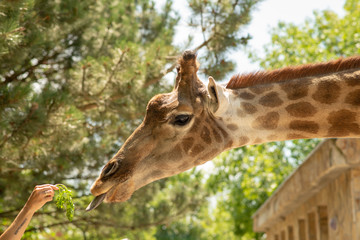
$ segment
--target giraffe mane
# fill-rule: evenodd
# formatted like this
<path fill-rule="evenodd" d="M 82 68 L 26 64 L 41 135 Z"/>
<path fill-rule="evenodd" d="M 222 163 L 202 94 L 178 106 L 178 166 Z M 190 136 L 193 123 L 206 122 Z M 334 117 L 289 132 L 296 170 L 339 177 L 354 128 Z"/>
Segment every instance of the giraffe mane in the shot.
<path fill-rule="evenodd" d="M 355 57 L 341 58 L 327 62 L 322 63 L 310 64 L 305 64 L 303 65 L 286 67 L 274 70 L 253 72 L 254 73 L 241 74 L 237 74 L 233 76 L 227 84 L 225 88 L 232 89 L 236 89 L 254 86 L 257 85 L 277 82 L 281 82 L 293 79 L 315 76 L 343 71 L 352 69 L 356 68 L 360 68 L 360 56 L 353 56 Z"/>

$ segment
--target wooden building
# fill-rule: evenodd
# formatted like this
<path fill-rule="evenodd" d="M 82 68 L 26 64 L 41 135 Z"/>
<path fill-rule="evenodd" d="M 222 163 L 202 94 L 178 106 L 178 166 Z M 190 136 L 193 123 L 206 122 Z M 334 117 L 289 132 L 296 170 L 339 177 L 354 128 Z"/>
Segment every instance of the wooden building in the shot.
<path fill-rule="evenodd" d="M 266 239 L 273 240 L 360 240 L 360 139 L 330 139 L 321 143 L 297 169 L 285 180 L 273 194 L 257 211 L 253 216 L 254 224 L 254 232 L 266 232 Z"/>

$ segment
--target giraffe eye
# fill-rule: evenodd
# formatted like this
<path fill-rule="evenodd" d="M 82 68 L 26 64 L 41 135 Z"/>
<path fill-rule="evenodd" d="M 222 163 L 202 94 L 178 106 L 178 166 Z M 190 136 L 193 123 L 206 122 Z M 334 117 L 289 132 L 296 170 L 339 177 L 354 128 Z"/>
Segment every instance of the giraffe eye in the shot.
<path fill-rule="evenodd" d="M 183 126 L 189 123 L 192 117 L 191 115 L 181 114 L 182 115 L 177 115 L 174 120 L 173 124 L 179 126 Z"/>

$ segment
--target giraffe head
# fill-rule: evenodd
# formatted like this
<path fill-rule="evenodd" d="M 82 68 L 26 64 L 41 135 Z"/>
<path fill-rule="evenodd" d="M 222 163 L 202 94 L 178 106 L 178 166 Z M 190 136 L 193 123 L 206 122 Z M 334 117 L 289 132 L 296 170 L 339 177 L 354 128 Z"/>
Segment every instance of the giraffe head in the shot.
<path fill-rule="evenodd" d="M 210 76 L 208 88 L 198 79 L 197 72 L 199 65 L 196 59 L 196 54 L 191 51 L 185 51 L 179 60 L 179 66 L 174 89 L 171 93 L 157 95 L 149 101 L 145 117 L 142 123 L 126 141 L 116 155 L 107 163 L 91 188 L 91 192 L 96 197 L 88 207 L 87 211 L 97 207 L 102 201 L 109 202 L 120 202 L 128 200 L 135 190 L 156 180 L 174 175 L 210 160 L 225 149 L 230 147 L 232 143 L 230 136 L 222 126 L 221 120 L 218 116 L 226 107 L 227 100 L 222 86 L 216 84 Z"/>

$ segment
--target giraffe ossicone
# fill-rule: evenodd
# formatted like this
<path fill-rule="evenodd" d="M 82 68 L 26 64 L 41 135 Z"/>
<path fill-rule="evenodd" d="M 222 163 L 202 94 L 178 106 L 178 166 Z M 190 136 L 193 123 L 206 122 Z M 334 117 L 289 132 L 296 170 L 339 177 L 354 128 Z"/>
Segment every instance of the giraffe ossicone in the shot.
<path fill-rule="evenodd" d="M 206 87 L 197 76 L 199 65 L 196 59 L 196 52 L 185 51 L 179 59 L 179 66 L 174 88 L 172 92 L 155 96 L 149 101 L 145 117 L 142 123 L 126 141 L 116 155 L 107 163 L 91 188 L 91 192 L 96 197 L 86 210 L 94 209 L 102 202 L 122 202 L 128 200 L 136 190 L 154 181 L 180 173 L 210 160 L 227 149 L 248 145 L 276 141 L 305 138 L 360 137 L 360 57 L 346 58 L 319 64 L 311 64 L 243 75 L 235 75 L 226 86 L 217 84 L 211 76 Z"/>

